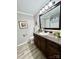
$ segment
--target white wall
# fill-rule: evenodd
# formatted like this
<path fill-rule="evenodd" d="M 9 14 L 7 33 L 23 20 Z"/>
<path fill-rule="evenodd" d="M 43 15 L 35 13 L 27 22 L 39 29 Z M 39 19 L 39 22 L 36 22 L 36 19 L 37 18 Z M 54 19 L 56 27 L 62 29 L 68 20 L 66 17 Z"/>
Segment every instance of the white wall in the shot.
<path fill-rule="evenodd" d="M 34 24 L 34 20 L 32 16 L 30 16 L 22 14 L 17 13 L 17 43 L 18 45 L 27 41 L 28 42 L 30 37 L 33 36 L 33 33 L 34 29 L 33 31 Z M 23 20 L 27 21 L 28 27 L 27 29 L 20 29 L 19 26 L 18 21 L 22 21 Z M 25 37 L 22 36 L 25 35 Z"/>
<path fill-rule="evenodd" d="M 39 22 L 39 13 L 38 12 L 35 16 L 34 14 L 34 21 L 37 22 L 37 25 L 33 25 L 35 26 L 35 32 L 37 32 L 40 27 Z"/>

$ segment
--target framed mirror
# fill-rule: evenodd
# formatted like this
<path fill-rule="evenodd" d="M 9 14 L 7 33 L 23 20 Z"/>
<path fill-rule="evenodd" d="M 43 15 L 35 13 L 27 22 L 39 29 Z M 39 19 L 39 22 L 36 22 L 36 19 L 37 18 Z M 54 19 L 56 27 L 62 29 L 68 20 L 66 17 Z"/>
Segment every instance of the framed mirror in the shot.
<path fill-rule="evenodd" d="M 50 29 L 54 30 L 52 29 L 56 30 L 60 30 L 61 28 L 61 2 L 59 2 L 53 6 L 55 7 L 50 9 L 50 10 L 43 14 L 39 15 L 40 28 L 46 29 Z"/>

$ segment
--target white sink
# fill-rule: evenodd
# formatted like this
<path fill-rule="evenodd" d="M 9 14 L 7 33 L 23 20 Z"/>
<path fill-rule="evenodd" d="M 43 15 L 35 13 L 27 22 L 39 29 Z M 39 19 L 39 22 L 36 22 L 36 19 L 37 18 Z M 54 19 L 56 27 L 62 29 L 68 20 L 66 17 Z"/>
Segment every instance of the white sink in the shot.
<path fill-rule="evenodd" d="M 49 35 L 49 33 L 41 32 L 38 34 L 43 35 Z"/>

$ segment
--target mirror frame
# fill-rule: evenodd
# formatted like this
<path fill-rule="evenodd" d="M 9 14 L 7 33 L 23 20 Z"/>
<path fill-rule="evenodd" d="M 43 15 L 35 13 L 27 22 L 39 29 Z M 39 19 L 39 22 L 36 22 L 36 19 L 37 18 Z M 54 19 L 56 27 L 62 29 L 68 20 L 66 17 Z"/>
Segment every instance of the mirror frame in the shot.
<path fill-rule="evenodd" d="M 56 6 L 45 13 L 40 15 L 39 14 L 39 18 L 40 30 L 41 28 L 41 16 L 45 14 L 55 8 L 60 5 L 60 10 L 59 21 L 59 28 L 42 28 L 44 29 L 55 30 L 61 30 L 61 1 L 59 2 L 53 6 Z"/>

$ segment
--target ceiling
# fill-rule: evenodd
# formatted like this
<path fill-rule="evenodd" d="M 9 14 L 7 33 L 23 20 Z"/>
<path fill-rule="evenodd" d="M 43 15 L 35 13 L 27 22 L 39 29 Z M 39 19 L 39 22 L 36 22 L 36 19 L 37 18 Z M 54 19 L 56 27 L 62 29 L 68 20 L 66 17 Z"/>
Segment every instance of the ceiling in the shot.
<path fill-rule="evenodd" d="M 17 0 L 17 10 L 21 13 L 25 13 L 31 15 L 35 15 L 40 9 L 42 7 L 49 1 L 51 0 Z"/>

